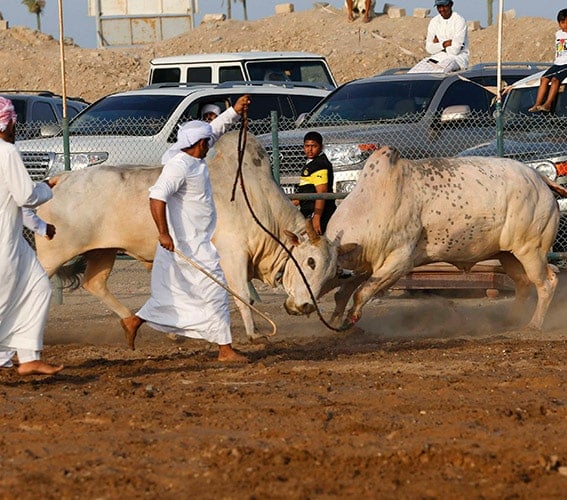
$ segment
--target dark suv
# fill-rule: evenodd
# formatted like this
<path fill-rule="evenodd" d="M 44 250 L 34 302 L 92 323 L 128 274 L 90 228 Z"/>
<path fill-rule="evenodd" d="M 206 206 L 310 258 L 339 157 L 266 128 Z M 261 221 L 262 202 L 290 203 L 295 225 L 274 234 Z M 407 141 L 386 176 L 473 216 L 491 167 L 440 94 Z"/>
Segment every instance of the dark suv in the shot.
<path fill-rule="evenodd" d="M 406 158 L 420 158 L 438 156 L 452 156 L 467 148 L 494 138 L 495 124 L 492 113 L 497 71 L 496 64 L 476 65 L 469 70 L 448 74 L 408 74 L 406 70 L 393 70 L 371 77 L 348 82 L 335 90 L 315 107 L 295 129 L 279 133 L 279 163 L 280 181 L 286 192 L 291 193 L 304 163 L 302 140 L 307 130 L 316 130 L 323 135 L 325 152 L 334 167 L 335 191 L 347 193 L 352 189 L 368 156 L 381 145 L 395 146 Z M 533 63 L 504 63 L 502 70 L 502 80 L 508 85 L 546 66 Z M 272 153 L 272 136 L 267 134 L 259 137 L 268 152 Z"/>
<path fill-rule="evenodd" d="M 0 90 L 0 96 L 10 99 L 14 105 L 18 117 L 17 132 L 17 140 L 30 139 L 41 135 L 41 127 L 44 125 L 57 125 L 61 123 L 63 114 L 63 102 L 62 97 L 49 91 L 36 91 Z M 67 99 L 67 115 L 69 119 L 75 116 L 89 104 L 85 101 L 78 98 Z"/>

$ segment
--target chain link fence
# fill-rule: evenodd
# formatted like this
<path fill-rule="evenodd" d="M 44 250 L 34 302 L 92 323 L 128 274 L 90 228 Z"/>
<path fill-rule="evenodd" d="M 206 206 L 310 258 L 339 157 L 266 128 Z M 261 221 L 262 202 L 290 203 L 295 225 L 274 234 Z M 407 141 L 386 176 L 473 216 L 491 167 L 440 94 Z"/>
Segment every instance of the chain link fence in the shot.
<path fill-rule="evenodd" d="M 258 137 L 270 156 L 274 169 L 274 175 L 288 194 L 292 194 L 305 160 L 303 149 L 303 135 L 312 129 L 323 134 L 325 151 L 334 167 L 335 192 L 347 194 L 354 184 L 365 161 L 375 150 L 383 145 L 395 146 L 405 158 L 414 159 L 463 155 L 499 156 L 495 118 L 492 114 L 476 112 L 469 113 L 456 111 L 451 115 L 438 113 L 412 112 L 408 107 L 408 112 L 400 115 L 400 109 L 393 111 L 390 118 L 386 109 L 381 120 L 369 123 L 355 122 L 356 116 L 363 116 L 363 110 L 353 110 L 352 121 L 330 119 L 298 128 L 292 119 L 249 120 L 249 131 Z M 133 164 L 148 165 L 159 164 L 162 153 L 175 141 L 177 126 L 170 131 L 163 129 L 168 118 L 143 116 L 113 121 L 103 120 L 83 124 L 80 129 L 75 128 L 69 138 L 72 169 L 84 167 L 109 155 L 108 164 Z M 506 115 L 503 121 L 502 142 L 503 155 L 522 161 L 558 182 L 567 184 L 567 135 L 566 118 L 544 113 L 532 114 Z M 60 133 L 54 137 L 37 139 L 37 130 L 41 130 L 41 123 L 31 129 L 36 140 L 27 141 L 21 130 L 18 143 L 25 164 L 33 179 L 39 181 L 47 175 L 64 169 L 63 139 Z M 562 212 L 560 227 L 554 248 L 555 252 L 567 252 L 567 199 L 559 201 Z M 57 132 L 56 127 L 50 125 L 50 133 Z M 187 120 L 182 116 L 179 123 Z M 28 240 L 33 240 L 28 232 Z"/>

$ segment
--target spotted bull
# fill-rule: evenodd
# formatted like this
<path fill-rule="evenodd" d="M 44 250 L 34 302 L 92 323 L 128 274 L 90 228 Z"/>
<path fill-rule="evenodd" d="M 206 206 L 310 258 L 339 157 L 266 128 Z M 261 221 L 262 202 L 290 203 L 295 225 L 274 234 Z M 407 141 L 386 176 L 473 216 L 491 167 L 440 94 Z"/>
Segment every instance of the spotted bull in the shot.
<path fill-rule="evenodd" d="M 350 296 L 354 290 L 353 303 L 343 322 L 344 329 L 353 325 L 360 319 L 364 304 L 373 296 L 392 285 L 416 266 L 437 262 L 449 262 L 465 272 L 482 259 L 499 259 L 505 272 L 512 278 L 516 287 L 515 313 L 522 307 L 533 283 L 537 291 L 537 305 L 528 327 L 534 329 L 541 328 L 557 284 L 557 277 L 546 261 L 556 234 L 559 217 L 558 207 L 550 188 L 567 195 L 564 189 L 550 182 L 520 162 L 498 158 L 451 158 L 414 161 L 400 159 L 396 150 L 384 146 L 368 159 L 352 192 L 339 206 L 328 225 L 326 235 L 334 244 L 357 244 L 357 250 L 339 259 L 339 264 L 355 270 L 355 278 L 343 286 L 336 295 L 336 307 L 332 320 L 339 325 Z"/>

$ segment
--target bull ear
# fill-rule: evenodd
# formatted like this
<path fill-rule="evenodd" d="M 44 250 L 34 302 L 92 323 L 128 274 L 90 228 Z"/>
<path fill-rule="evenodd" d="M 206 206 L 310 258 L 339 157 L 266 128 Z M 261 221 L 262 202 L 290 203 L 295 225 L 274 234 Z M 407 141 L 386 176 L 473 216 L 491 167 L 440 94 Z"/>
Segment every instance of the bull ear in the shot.
<path fill-rule="evenodd" d="M 313 244 L 317 243 L 320 239 L 320 236 L 315 232 L 313 225 L 312 220 L 313 219 L 310 218 L 306 219 L 306 223 L 305 228 L 310 241 Z"/>
<path fill-rule="evenodd" d="M 284 229 L 284 233 L 290 241 L 290 242 L 292 245 L 293 246 L 298 246 L 300 242 L 298 236 L 294 233 L 286 229 Z"/>
<path fill-rule="evenodd" d="M 395 148 L 391 148 L 390 164 L 393 165 L 395 165 L 398 161 L 400 157 L 400 155 L 399 151 Z"/>

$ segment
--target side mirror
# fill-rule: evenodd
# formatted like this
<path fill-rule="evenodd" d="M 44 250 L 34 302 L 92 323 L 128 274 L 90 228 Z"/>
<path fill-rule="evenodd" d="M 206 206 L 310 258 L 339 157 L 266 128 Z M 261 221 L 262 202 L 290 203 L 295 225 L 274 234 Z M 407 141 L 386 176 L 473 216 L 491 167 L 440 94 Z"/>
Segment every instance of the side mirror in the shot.
<path fill-rule="evenodd" d="M 41 137 L 53 137 L 57 135 L 61 131 L 61 127 L 59 125 L 53 124 L 48 124 L 46 125 L 42 125 L 40 128 L 40 133 Z"/>
<path fill-rule="evenodd" d="M 452 105 L 454 106 L 449 106 L 443 110 L 440 120 L 442 123 L 456 121 L 465 119 L 469 117 L 471 113 L 470 106 L 468 105 Z"/>
<path fill-rule="evenodd" d="M 298 126 L 302 124 L 307 116 L 307 113 L 305 112 L 303 113 L 301 113 L 297 118 L 295 122 L 295 125 Z"/>

